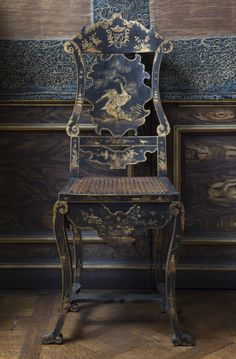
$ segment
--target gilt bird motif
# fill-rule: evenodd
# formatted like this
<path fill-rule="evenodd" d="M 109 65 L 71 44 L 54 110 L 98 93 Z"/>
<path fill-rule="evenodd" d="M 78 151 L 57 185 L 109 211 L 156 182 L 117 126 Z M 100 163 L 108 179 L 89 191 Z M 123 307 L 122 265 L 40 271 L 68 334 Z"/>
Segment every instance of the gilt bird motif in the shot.
<path fill-rule="evenodd" d="M 132 121 L 132 119 L 129 114 L 125 113 L 125 112 L 121 107 L 125 105 L 131 98 L 131 96 L 127 91 L 122 83 L 120 79 L 116 79 L 115 82 L 118 82 L 120 86 L 121 92 L 119 92 L 115 89 L 110 89 L 106 91 L 106 93 L 101 96 L 96 102 L 97 103 L 107 98 L 108 99 L 105 105 L 102 109 L 103 110 L 104 110 L 110 115 L 118 120 L 123 120 Z"/>

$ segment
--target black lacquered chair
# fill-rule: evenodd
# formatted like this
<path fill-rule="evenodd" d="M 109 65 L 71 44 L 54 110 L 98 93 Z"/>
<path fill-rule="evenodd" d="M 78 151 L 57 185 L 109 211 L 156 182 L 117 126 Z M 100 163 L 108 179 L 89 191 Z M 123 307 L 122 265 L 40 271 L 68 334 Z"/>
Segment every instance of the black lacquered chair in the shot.
<path fill-rule="evenodd" d="M 147 29 L 137 21 L 127 21 L 116 13 L 110 20 L 102 21 L 82 30 L 81 34 L 65 44 L 65 50 L 74 56 L 78 72 L 78 87 L 73 113 L 67 125 L 67 133 L 70 137 L 71 145 L 71 156 L 70 160 L 71 178 L 59 194 L 59 198 L 54 207 L 54 227 L 62 268 L 62 300 L 58 321 L 53 332 L 43 338 L 43 343 L 62 343 L 61 331 L 68 311 L 77 311 L 80 298 L 82 263 L 82 250 L 81 229 L 91 228 L 111 246 L 130 245 L 139 237 L 144 237 L 147 230 L 151 230 L 155 238 L 153 247 L 154 269 L 159 279 L 158 288 L 155 297 L 160 300 L 162 309 L 168 313 L 173 331 L 173 345 L 193 345 L 193 339 L 181 330 L 178 319 L 175 298 L 175 283 L 176 263 L 179 252 L 184 214 L 179 195 L 167 177 L 166 137 L 171 130 L 161 104 L 159 92 L 159 72 L 163 54 L 172 51 L 172 42 L 166 42 L 153 28 Z M 151 177 L 135 177 L 135 165 L 147 161 L 147 156 L 155 156 L 156 174 Z M 82 134 L 80 130 L 80 117 L 85 98 L 90 104 L 89 116 L 94 127 L 94 134 Z M 156 135 L 138 136 L 139 127 L 145 123 L 147 116 L 149 121 L 156 122 Z M 152 66 L 151 87 L 146 84 L 150 77 L 141 61 L 143 53 L 152 55 Z M 99 173 L 95 176 L 80 177 L 80 169 L 86 163 L 87 167 L 96 165 Z M 94 63 L 89 74 L 85 75 L 84 54 L 92 54 Z M 72 256 L 66 233 L 70 227 L 73 233 L 74 247 Z M 153 101 L 155 113 L 150 116 L 150 111 L 145 107 Z M 170 236 L 158 236 L 159 231 L 167 227 L 171 229 L 165 232 Z M 130 300 L 142 300 L 136 295 L 127 297 Z M 165 264 L 163 277 L 163 257 L 165 253 Z M 165 246 L 168 250 L 164 251 Z"/>

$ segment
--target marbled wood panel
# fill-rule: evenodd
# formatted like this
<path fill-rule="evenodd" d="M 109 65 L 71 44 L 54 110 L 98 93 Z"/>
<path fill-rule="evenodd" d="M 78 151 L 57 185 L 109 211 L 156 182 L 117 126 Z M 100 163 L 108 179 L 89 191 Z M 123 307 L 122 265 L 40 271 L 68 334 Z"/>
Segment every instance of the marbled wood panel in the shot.
<path fill-rule="evenodd" d="M 83 25 L 90 25 L 92 22 L 92 12 L 91 1 L 85 0 L 81 0 L 77 1 L 71 0 L 65 2 L 64 0 L 40 0 L 38 1 L 24 0 L 19 1 L 15 0 L 9 1 L 0 1 L 0 8 L 1 19 L 0 28 L 0 38 L 28 38 L 32 39 L 58 37 L 70 37 L 79 31 Z"/>
<path fill-rule="evenodd" d="M 204 125 L 210 125 L 214 126 L 221 125 L 232 125 L 236 124 L 236 110 L 235 103 L 230 101 L 224 102 L 216 101 L 214 101 L 204 103 L 196 102 L 184 102 L 184 104 L 170 103 L 164 103 L 164 109 L 172 128 L 171 132 L 167 139 L 168 143 L 168 171 L 171 179 L 173 176 L 173 135 L 175 126 L 181 125 L 185 125 L 189 126 L 194 125 L 198 125 L 203 126 L 203 132 L 204 130 Z"/>
<path fill-rule="evenodd" d="M 235 104 L 229 102 L 225 103 L 220 103 L 219 101 L 214 103 L 210 102 L 202 106 L 199 104 L 194 105 L 186 102 L 184 105 L 179 105 L 171 103 L 165 104 L 164 107 L 167 116 L 173 126 L 176 125 L 231 125 L 236 124 L 236 109 Z"/>
<path fill-rule="evenodd" d="M 180 264 L 186 263 L 191 264 L 206 264 L 210 265 L 219 264 L 224 264 L 228 265 L 234 263 L 235 265 L 236 257 L 236 246 L 234 245 L 194 245 L 190 245 L 184 244 L 181 248 L 180 256 L 179 260 Z"/>
<path fill-rule="evenodd" d="M 231 0 L 221 1 L 223 0 L 198 0 L 200 1 L 192 0 L 177 0 L 179 1 L 171 0 L 168 1 L 164 0 L 150 0 L 150 5 L 151 23 L 158 27 L 163 35 L 171 38 L 207 36 L 228 35 L 236 34 L 236 26 L 235 22 L 236 10 L 236 2 Z"/>
<path fill-rule="evenodd" d="M 0 168 L 1 172 L 0 183 L 0 221 L 2 234 L 13 234 L 43 232 L 51 230 L 52 224 L 52 206 L 57 197 L 57 193 L 65 182 L 69 175 L 69 142 L 67 137 L 64 132 L 58 132 L 0 132 Z"/>
<path fill-rule="evenodd" d="M 182 170 L 182 198 L 186 208 L 186 223 L 185 236 L 235 236 L 236 232 L 236 222 L 235 218 L 236 204 L 236 134 L 213 134 L 182 135 L 182 151 L 183 155 Z"/>
<path fill-rule="evenodd" d="M 67 103 L 66 101 L 55 105 L 50 105 L 50 103 L 37 103 L 33 106 L 29 104 L 12 106 L 5 104 L 4 106 L 0 106 L 0 123 L 9 124 L 27 124 L 32 125 L 37 124 L 37 125 L 41 124 L 42 125 L 46 124 L 54 126 L 59 125 L 66 125 L 71 115 L 73 108 L 74 104 L 69 102 Z M 85 107 L 84 111 L 82 111 L 80 119 L 80 124 L 84 124 L 92 125 L 91 121 L 87 112 L 87 107 Z"/>
<path fill-rule="evenodd" d="M 4 263 L 8 262 L 15 263 L 49 263 L 59 259 L 56 243 L 49 243 L 45 242 L 45 244 L 41 243 L 12 243 L 0 243 L 0 263 Z M 104 243 L 83 243 L 83 255 L 84 259 L 98 259 L 103 260 L 114 259 L 126 259 L 141 260 L 150 258 L 150 251 L 149 242 L 145 240 L 137 240 L 131 247 L 119 247 L 113 248 Z"/>
<path fill-rule="evenodd" d="M 128 259 L 132 260 L 143 259 L 150 259 L 150 242 L 145 238 L 143 239 L 139 239 L 134 242 L 132 246 L 126 247 L 128 246 L 118 247 L 111 247 L 105 244 L 95 244 L 91 245 L 87 244 L 84 245 L 84 257 L 88 259 L 96 258 L 105 259 L 103 260 L 110 259 Z"/>
<path fill-rule="evenodd" d="M 28 104 L 24 106 L 12 106 L 8 105 L 0 106 L 0 123 L 11 124 L 11 123 L 20 124 L 28 124 L 32 125 L 36 123 L 37 124 L 64 124 L 66 125 L 71 114 L 73 109 L 73 103 L 69 106 L 60 106 L 46 105 L 40 104 L 36 106 L 31 106 Z"/>
<path fill-rule="evenodd" d="M 10 238 L 8 243 L 0 243 L 0 263 L 53 263 L 57 260 L 59 261 L 58 251 L 57 250 L 56 241 L 53 243 L 47 243 L 45 240 L 45 243 L 24 243 L 22 240 L 22 243 L 12 243 Z"/>
<path fill-rule="evenodd" d="M 59 260 L 56 243 L 23 243 L 0 243 L 0 263 L 30 263 L 35 264 L 52 263 L 59 262 Z M 105 262 L 112 260 L 129 260 L 132 264 L 132 260 L 136 261 L 150 260 L 150 247 L 148 241 L 144 241 L 138 240 L 130 247 L 122 247 L 112 248 L 104 243 L 83 243 L 83 254 L 84 260 L 102 260 Z M 226 245 L 191 245 L 183 244 L 181 250 L 179 264 L 207 264 L 211 265 L 216 264 L 228 264 L 235 263 L 236 259 L 236 246 Z"/>

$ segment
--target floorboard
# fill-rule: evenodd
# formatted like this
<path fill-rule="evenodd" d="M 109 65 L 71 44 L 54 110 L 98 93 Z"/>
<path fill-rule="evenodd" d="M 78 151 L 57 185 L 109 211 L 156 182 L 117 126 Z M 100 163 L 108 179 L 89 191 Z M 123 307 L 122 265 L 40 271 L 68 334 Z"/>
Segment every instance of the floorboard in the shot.
<path fill-rule="evenodd" d="M 69 313 L 63 330 L 64 340 L 64 345 L 48 345 L 42 346 L 40 342 L 41 336 L 52 329 L 57 317 L 57 310 L 61 294 L 57 291 L 12 291 L 0 291 L 0 359 L 59 359 L 63 358 L 74 359 L 151 359 L 155 358 L 162 359 L 236 359 L 236 291 L 193 291 L 177 293 L 180 320 L 186 331 L 190 332 L 195 337 L 196 345 L 192 348 L 181 347 L 177 348 L 173 347 L 170 341 L 170 328 L 167 315 L 160 313 L 158 303 L 80 303 L 80 313 Z"/>

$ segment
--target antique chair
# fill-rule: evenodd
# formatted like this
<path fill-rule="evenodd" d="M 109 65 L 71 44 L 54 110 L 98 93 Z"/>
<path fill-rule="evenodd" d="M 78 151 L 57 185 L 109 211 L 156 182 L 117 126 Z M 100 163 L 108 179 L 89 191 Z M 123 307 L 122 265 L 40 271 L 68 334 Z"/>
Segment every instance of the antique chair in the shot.
<path fill-rule="evenodd" d="M 184 216 L 179 194 L 167 178 L 166 137 L 170 131 L 170 127 L 161 105 L 159 91 L 159 74 L 162 55 L 172 50 L 172 42 L 167 42 L 152 29 L 147 29 L 138 22 L 125 20 L 117 13 L 111 19 L 97 23 L 85 29 L 70 42 L 65 42 L 65 51 L 73 55 L 77 66 L 78 76 L 77 94 L 73 112 L 67 126 L 67 133 L 70 137 L 71 145 L 71 155 L 70 162 L 71 178 L 59 194 L 59 198 L 54 207 L 53 223 L 62 267 L 62 300 L 58 321 L 53 332 L 42 339 L 44 344 L 63 342 L 61 331 L 68 311 L 77 311 L 80 297 L 82 262 L 82 252 L 81 229 L 91 228 L 111 246 L 131 244 L 149 229 L 155 235 L 154 258 L 154 266 L 160 281 L 156 295 L 156 299 L 161 301 L 162 309 L 168 312 L 173 332 L 173 345 L 193 345 L 193 339 L 181 330 L 178 319 L 175 298 L 175 283 L 176 263 L 181 242 L 181 235 Z M 134 165 L 147 160 L 147 153 L 155 157 L 156 174 L 151 177 L 135 177 Z M 148 120 L 156 123 L 156 136 L 138 136 L 138 128 L 145 123 L 146 118 L 151 112 L 143 107 L 149 100 L 153 101 L 155 112 Z M 95 130 L 95 134 L 80 134 L 80 119 L 85 97 L 91 106 L 89 112 L 90 118 Z M 102 172 L 96 176 L 80 177 L 80 168 L 84 163 L 84 158 L 93 167 L 95 163 Z M 151 88 L 145 83 L 150 77 L 141 61 L 143 53 L 149 53 L 152 58 L 152 67 Z M 89 74 L 85 76 L 84 54 L 91 54 L 96 59 Z M 168 250 L 164 251 L 164 246 L 157 232 L 167 226 L 172 229 L 165 232 L 168 236 L 164 240 Z M 74 244 L 72 256 L 67 237 L 68 228 L 72 228 Z M 163 252 L 166 256 L 165 276 L 161 275 Z M 137 296 L 129 297 L 128 300 L 137 300 Z M 105 176 L 103 167 L 111 174 Z M 84 85 L 89 78 L 90 86 Z"/>

